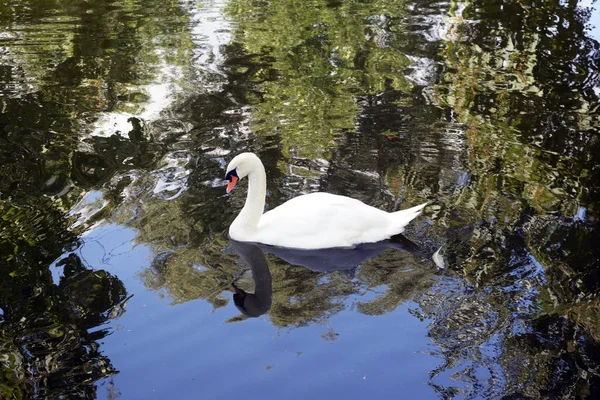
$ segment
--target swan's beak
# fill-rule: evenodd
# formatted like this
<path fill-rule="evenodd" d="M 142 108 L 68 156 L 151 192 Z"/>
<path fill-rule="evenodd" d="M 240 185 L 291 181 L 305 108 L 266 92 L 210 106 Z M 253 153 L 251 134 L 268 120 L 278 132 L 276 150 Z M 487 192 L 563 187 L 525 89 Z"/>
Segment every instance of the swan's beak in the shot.
<path fill-rule="evenodd" d="M 226 193 L 230 193 L 234 188 L 238 180 L 238 177 L 234 176 L 231 176 L 231 182 L 230 180 L 227 186 Z"/>

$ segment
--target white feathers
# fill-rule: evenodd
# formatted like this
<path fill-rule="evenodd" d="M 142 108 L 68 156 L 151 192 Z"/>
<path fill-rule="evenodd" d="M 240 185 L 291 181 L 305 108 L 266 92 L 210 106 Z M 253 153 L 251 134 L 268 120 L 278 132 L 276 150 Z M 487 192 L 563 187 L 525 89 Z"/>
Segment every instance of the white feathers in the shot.
<path fill-rule="evenodd" d="M 443 246 L 442 246 L 432 255 L 432 259 L 436 265 L 439 269 L 444 269 L 445 267 L 445 263 L 443 255 L 441 253 Z"/>
<path fill-rule="evenodd" d="M 276 246 L 301 249 L 320 249 L 338 247 L 350 247 L 362 243 L 371 243 L 387 239 L 396 234 L 401 233 L 409 222 L 418 216 L 426 204 L 395 212 L 389 213 L 367 205 L 356 199 L 327 193 L 314 193 L 296 197 L 270 211 L 262 214 L 266 190 L 266 176 L 261 162 L 253 153 L 243 153 L 234 158 L 229 164 L 227 172 L 236 169 L 240 179 L 247 174 L 250 182 L 245 206 L 229 228 L 230 238 L 240 241 L 261 243 Z"/>

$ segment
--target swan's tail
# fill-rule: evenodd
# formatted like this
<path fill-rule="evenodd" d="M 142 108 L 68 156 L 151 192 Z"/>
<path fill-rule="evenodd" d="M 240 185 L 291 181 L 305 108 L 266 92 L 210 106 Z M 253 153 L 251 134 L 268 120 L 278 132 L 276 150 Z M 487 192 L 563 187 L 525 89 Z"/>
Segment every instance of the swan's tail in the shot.
<path fill-rule="evenodd" d="M 423 209 L 428 203 L 423 203 L 423 204 L 406 209 L 402 210 L 392 213 L 393 223 L 393 234 L 402 233 L 406 225 L 407 225 L 420 214 Z"/>

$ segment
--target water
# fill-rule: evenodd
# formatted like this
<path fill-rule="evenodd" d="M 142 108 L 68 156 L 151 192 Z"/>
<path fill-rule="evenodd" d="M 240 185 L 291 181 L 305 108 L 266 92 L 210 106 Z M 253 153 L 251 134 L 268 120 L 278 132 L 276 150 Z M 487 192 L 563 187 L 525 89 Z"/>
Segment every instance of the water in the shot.
<path fill-rule="evenodd" d="M 196 2 L 176 1 L 16 2 L 0 2 L 0 398 L 194 399 L 199 398 L 354 398 L 394 396 L 417 398 L 592 398 L 600 393 L 598 204 L 600 196 L 598 6 L 594 3 L 469 2 L 325 1 L 264 3 L 241 0 Z M 271 208 L 301 193 L 324 191 L 350 196 L 389 211 L 426 202 L 430 204 L 404 234 L 423 249 L 421 254 L 389 249 L 355 267 L 323 272 L 289 264 L 272 254 L 248 265 L 227 238 L 227 228 L 245 201 L 244 183 L 229 196 L 225 195 L 224 167 L 236 153 L 254 150 L 265 163 L 268 179 L 267 207 Z M 445 269 L 440 270 L 431 257 L 439 247 Z"/>

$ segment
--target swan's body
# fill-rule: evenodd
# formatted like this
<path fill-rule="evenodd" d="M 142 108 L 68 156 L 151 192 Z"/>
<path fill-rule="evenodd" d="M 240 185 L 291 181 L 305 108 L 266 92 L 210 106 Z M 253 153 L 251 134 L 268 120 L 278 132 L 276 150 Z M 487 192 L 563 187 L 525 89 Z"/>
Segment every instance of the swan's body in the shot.
<path fill-rule="evenodd" d="M 372 243 L 384 240 L 404 231 L 405 226 L 419 214 L 426 204 L 393 213 L 389 213 L 367 205 L 356 199 L 327 193 L 315 193 L 299 196 L 263 214 L 266 194 L 266 177 L 264 167 L 258 157 L 252 153 L 242 153 L 234 158 L 227 167 L 228 193 L 234 186 L 238 179 L 248 176 L 248 193 L 245 205 L 237 217 L 230 226 L 229 234 L 232 239 L 243 242 L 252 242 L 297 249 L 318 249 L 340 247 L 350 247 L 363 243 Z"/>

